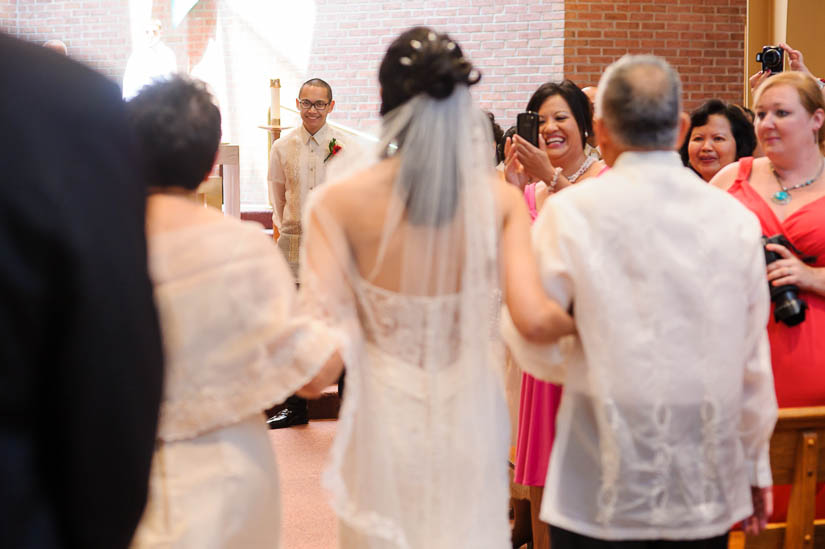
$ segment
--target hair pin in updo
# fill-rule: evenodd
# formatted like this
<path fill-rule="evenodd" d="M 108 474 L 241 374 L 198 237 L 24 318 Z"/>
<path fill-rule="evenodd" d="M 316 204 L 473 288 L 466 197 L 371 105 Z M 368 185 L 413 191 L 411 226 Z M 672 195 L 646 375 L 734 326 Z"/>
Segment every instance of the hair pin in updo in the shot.
<path fill-rule="evenodd" d="M 401 64 L 405 66 L 410 66 L 412 65 L 412 61 L 410 57 L 404 56 L 399 59 L 400 64 Z"/>
<path fill-rule="evenodd" d="M 453 51 L 456 47 L 456 44 L 452 41 L 450 41 L 446 44 L 445 48 L 449 51 Z"/>
<path fill-rule="evenodd" d="M 410 45 L 414 50 L 418 50 L 422 47 L 422 43 L 419 41 L 414 39 L 410 41 Z"/>
<path fill-rule="evenodd" d="M 433 32 L 431 30 L 428 35 L 428 40 L 432 42 L 436 40 L 437 39 L 437 35 Z"/>

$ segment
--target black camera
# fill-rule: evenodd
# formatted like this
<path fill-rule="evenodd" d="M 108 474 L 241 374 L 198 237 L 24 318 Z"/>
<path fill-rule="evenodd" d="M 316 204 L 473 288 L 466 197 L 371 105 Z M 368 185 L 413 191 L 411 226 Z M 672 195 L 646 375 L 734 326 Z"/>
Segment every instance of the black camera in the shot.
<path fill-rule="evenodd" d="M 761 52 L 756 54 L 756 61 L 762 63 L 762 70 L 765 71 L 769 70 L 773 74 L 779 73 L 783 71 L 783 64 L 784 50 L 777 46 L 764 46 Z"/>
<path fill-rule="evenodd" d="M 798 298 L 798 287 L 794 285 L 775 286 L 769 283 L 771 301 L 774 303 L 774 318 L 776 322 L 782 322 L 789 326 L 796 326 L 805 320 L 805 312 L 808 306 L 806 302 Z M 779 234 L 769 237 L 762 237 L 763 245 L 772 244 L 779 244 L 789 249 L 796 250 L 784 235 Z M 783 257 L 777 253 L 765 249 L 766 265 L 771 263 Z"/>

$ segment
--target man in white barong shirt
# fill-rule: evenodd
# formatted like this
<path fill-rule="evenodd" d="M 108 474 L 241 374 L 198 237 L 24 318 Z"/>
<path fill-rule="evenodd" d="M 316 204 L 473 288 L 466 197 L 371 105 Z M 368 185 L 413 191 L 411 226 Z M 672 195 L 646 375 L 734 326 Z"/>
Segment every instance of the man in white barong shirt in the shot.
<path fill-rule="evenodd" d="M 333 111 L 335 104 L 329 84 L 318 78 L 312 78 L 302 85 L 295 103 L 301 114 L 302 125 L 274 142 L 271 149 L 268 178 L 270 202 L 273 206 L 273 225 L 279 230 L 278 246 L 284 254 L 294 276 L 298 278 L 299 251 L 301 239 L 301 217 L 308 193 L 324 181 L 327 163 L 339 154 L 347 154 L 349 147 L 345 142 L 344 134 L 326 123 L 327 116 Z"/>
<path fill-rule="evenodd" d="M 747 531 L 763 529 L 771 506 L 768 446 L 777 413 L 766 332 L 770 304 L 758 220 L 733 198 L 706 184 L 682 165 L 674 147 L 688 126 L 681 111 L 681 85 L 676 71 L 656 56 L 626 56 L 607 69 L 598 87 L 595 127 L 601 152 L 611 169 L 599 177 L 574 186 L 548 198 L 533 228 L 533 241 L 545 289 L 564 306 L 573 308 L 578 333 L 547 347 L 530 343 L 519 334 L 506 313 L 501 329 L 519 365 L 537 378 L 565 384 L 540 516 L 550 524 L 553 549 L 603 547 L 668 546 L 673 540 L 692 541 L 697 546 L 726 548 L 729 527 L 744 518 Z"/>
<path fill-rule="evenodd" d="M 270 202 L 273 206 L 273 226 L 279 230 L 278 244 L 297 282 L 299 278 L 299 253 L 302 233 L 301 218 L 309 192 L 325 180 L 327 163 L 340 154 L 351 154 L 350 144 L 345 144 L 344 134 L 326 123 L 327 116 L 333 111 L 335 104 L 330 85 L 322 79 L 312 78 L 302 85 L 295 103 L 301 114 L 302 125 L 274 142 L 271 149 L 268 178 Z M 269 418 L 268 425 L 273 429 L 308 423 L 307 401 L 297 396 L 291 396 L 285 402 L 286 408 Z M 339 380 L 339 393 L 343 393 L 343 382 Z"/>

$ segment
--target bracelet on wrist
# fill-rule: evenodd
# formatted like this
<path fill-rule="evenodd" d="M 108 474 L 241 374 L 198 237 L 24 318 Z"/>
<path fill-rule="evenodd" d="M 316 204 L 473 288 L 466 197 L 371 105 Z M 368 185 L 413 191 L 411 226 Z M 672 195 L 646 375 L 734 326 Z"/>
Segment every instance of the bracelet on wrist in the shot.
<path fill-rule="evenodd" d="M 549 186 L 549 188 L 551 192 L 555 192 L 555 188 L 558 182 L 562 170 L 559 166 L 554 169 L 554 175 L 551 182 Z"/>

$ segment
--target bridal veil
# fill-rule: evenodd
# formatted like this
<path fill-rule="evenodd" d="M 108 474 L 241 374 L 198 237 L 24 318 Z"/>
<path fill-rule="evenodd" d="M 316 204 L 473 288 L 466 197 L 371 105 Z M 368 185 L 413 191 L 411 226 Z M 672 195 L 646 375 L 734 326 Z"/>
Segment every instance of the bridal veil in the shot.
<path fill-rule="evenodd" d="M 500 299 L 498 253 L 499 214 L 496 203 L 493 142 L 489 122 L 470 94 L 469 86 L 479 79 L 449 37 L 423 29 L 411 39 L 402 34 L 384 59 L 398 65 L 398 88 L 409 92 L 410 98 L 384 114 L 380 142 L 374 151 L 334 171 L 342 177 L 315 190 L 305 213 L 301 274 L 303 305 L 322 318 L 338 341 L 348 377 L 337 432 L 324 482 L 343 527 L 342 547 L 350 537 L 354 546 L 373 548 L 456 547 L 509 547 L 507 454 L 509 442 L 509 423 L 502 383 L 503 354 L 497 328 Z M 366 264 L 353 243 L 352 215 L 340 215 L 329 196 L 357 187 L 352 182 L 375 172 L 381 166 L 392 166 L 385 184 L 391 187 L 390 200 L 375 221 L 374 252 Z"/>

